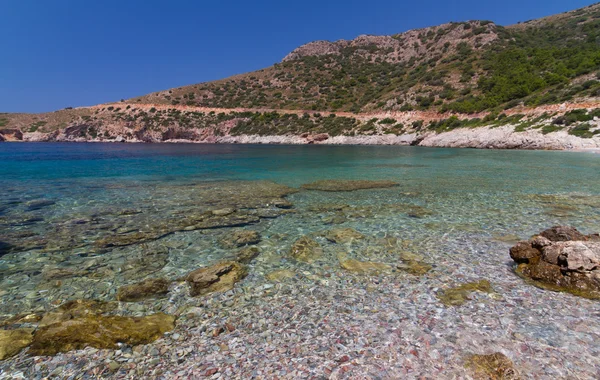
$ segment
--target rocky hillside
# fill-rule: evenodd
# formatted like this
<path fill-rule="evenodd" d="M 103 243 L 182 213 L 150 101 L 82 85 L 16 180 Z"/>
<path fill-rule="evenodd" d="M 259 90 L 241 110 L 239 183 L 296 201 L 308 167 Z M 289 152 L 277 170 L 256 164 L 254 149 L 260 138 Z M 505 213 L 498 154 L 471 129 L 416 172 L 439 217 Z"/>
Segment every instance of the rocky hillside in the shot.
<path fill-rule="evenodd" d="M 217 81 L 171 89 L 111 104 L 63 110 L 44 114 L 0 114 L 0 141 L 145 141 L 344 143 L 406 143 L 439 146 L 514 147 L 551 148 L 600 147 L 600 3 L 582 9 L 506 27 L 487 21 L 450 23 L 389 36 L 360 36 L 353 40 L 311 42 L 292 51 L 280 63 L 265 69 Z M 496 143 L 485 144 L 486 136 L 495 136 Z"/>
<path fill-rule="evenodd" d="M 362 112 L 376 110 L 432 110 L 466 112 L 511 108 L 523 103 L 529 106 L 566 102 L 600 95 L 600 84 L 596 75 L 600 67 L 600 4 L 555 16 L 503 28 L 489 21 L 474 21 L 446 24 L 389 36 L 361 36 L 351 41 L 317 41 L 301 46 L 285 57 L 281 63 L 266 69 L 218 81 L 172 89 L 129 100 L 133 103 L 183 104 L 192 106 L 299 109 L 306 110 Z"/>

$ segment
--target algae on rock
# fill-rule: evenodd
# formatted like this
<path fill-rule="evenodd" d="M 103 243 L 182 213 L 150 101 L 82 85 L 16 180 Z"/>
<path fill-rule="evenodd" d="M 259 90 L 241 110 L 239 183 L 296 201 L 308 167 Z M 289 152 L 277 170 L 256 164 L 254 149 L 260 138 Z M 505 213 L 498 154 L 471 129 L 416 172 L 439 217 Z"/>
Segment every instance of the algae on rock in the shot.
<path fill-rule="evenodd" d="M 465 363 L 465 367 L 472 370 L 475 379 L 488 380 L 515 380 L 520 379 L 519 374 L 511 360 L 503 354 L 499 352 L 486 355 L 472 354 L 467 357 Z"/>
<path fill-rule="evenodd" d="M 261 238 L 260 234 L 256 231 L 248 230 L 237 230 L 232 232 L 228 232 L 219 242 L 223 247 L 228 248 L 241 247 L 247 245 L 251 245 L 256 244 L 260 242 Z"/>
<path fill-rule="evenodd" d="M 292 246 L 290 250 L 290 255 L 297 260 L 309 263 L 313 262 L 320 258 L 323 254 L 323 250 L 319 244 L 319 243 L 312 239 L 307 236 L 303 236 L 295 242 Z"/>
<path fill-rule="evenodd" d="M 387 264 L 377 262 L 363 261 L 348 258 L 346 254 L 342 253 L 338 253 L 338 259 L 341 267 L 346 270 L 352 272 L 362 274 L 375 275 L 384 273 L 388 273 L 392 271 L 392 267 Z"/>
<path fill-rule="evenodd" d="M 437 295 L 438 299 L 446 306 L 460 306 L 470 299 L 469 297 L 472 292 L 476 291 L 488 293 L 494 292 L 488 280 L 479 280 L 481 281 L 467 283 L 440 291 Z"/>
<path fill-rule="evenodd" d="M 176 317 L 161 313 L 147 316 L 137 317 L 89 315 L 59 322 L 38 329 L 34 335 L 29 352 L 33 355 L 53 355 L 60 352 L 65 352 L 78 349 L 82 349 L 89 346 L 101 349 L 117 348 L 117 343 L 124 343 L 130 345 L 148 344 L 159 338 L 165 333 L 174 329 Z"/>
<path fill-rule="evenodd" d="M 19 353 L 21 350 L 30 345 L 33 339 L 32 333 L 34 329 L 17 329 L 13 330 L 0 330 L 0 361 L 11 357 Z"/>
<path fill-rule="evenodd" d="M 170 282 L 163 278 L 157 278 L 155 279 L 148 279 L 138 283 L 120 287 L 117 292 L 117 300 L 125 302 L 133 302 L 142 300 L 148 298 L 167 295 Z"/>
<path fill-rule="evenodd" d="M 232 289 L 237 282 L 244 278 L 247 274 L 247 270 L 245 266 L 235 261 L 224 261 L 211 266 L 198 269 L 188 274 L 186 280 L 190 287 L 190 295 L 195 296 L 208 294 L 214 292 L 223 292 Z"/>
<path fill-rule="evenodd" d="M 341 228 L 339 229 L 335 229 L 327 231 L 325 235 L 326 239 L 334 243 L 349 243 L 355 240 L 360 240 L 365 238 L 365 236 L 359 232 L 351 228 Z"/>

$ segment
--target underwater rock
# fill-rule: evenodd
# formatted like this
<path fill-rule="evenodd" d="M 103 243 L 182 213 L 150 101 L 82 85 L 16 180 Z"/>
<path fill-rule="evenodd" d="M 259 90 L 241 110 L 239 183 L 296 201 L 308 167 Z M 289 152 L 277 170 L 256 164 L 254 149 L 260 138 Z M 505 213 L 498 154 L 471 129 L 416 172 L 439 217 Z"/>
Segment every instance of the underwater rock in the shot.
<path fill-rule="evenodd" d="M 260 242 L 261 238 L 260 234 L 256 231 L 248 230 L 237 230 L 230 233 L 227 233 L 219 242 L 223 247 L 228 248 L 241 247 L 247 245 L 251 245 L 256 244 Z"/>
<path fill-rule="evenodd" d="M 311 183 L 302 185 L 301 188 L 309 190 L 314 190 L 334 192 L 352 191 L 366 189 L 388 188 L 400 185 L 396 182 L 384 180 L 379 181 L 365 180 L 320 180 Z"/>
<path fill-rule="evenodd" d="M 309 263 L 313 262 L 320 258 L 323 254 L 323 250 L 319 244 L 319 243 L 312 239 L 307 236 L 303 236 L 295 242 L 292 246 L 290 250 L 290 255 L 297 260 Z"/>
<path fill-rule="evenodd" d="M 55 204 L 55 201 L 44 199 L 36 199 L 38 200 L 33 200 L 26 203 L 25 204 L 25 211 L 35 211 Z"/>
<path fill-rule="evenodd" d="M 528 241 L 519 242 L 508 251 L 512 259 L 518 264 L 515 270 L 517 274 L 530 281 L 534 285 L 544 289 L 567 292 L 587 298 L 600 298 L 600 238 L 596 235 L 584 235 L 572 227 L 557 226 L 544 231 Z"/>
<path fill-rule="evenodd" d="M 35 324 L 41 320 L 43 316 L 41 314 L 33 313 L 23 313 L 25 314 L 20 314 L 4 319 L 0 320 L 0 326 L 11 326 L 27 324 Z"/>
<path fill-rule="evenodd" d="M 216 210 L 211 211 L 213 215 L 218 216 L 224 216 L 229 215 L 235 212 L 236 211 L 232 208 L 226 208 L 222 209 Z"/>
<path fill-rule="evenodd" d="M 297 274 L 295 272 L 287 269 L 282 269 L 284 270 L 280 270 L 274 271 L 266 275 L 266 279 L 272 282 L 281 282 L 288 279 L 294 278 Z"/>
<path fill-rule="evenodd" d="M 257 247 L 248 247 L 242 249 L 236 253 L 235 260 L 233 260 L 243 264 L 248 264 L 260 254 L 260 249 Z"/>
<path fill-rule="evenodd" d="M 392 271 L 392 266 L 382 263 L 366 261 L 360 261 L 353 259 L 348 258 L 347 255 L 340 253 L 338 255 L 338 259 L 342 268 L 349 271 L 356 273 L 373 275 Z"/>
<path fill-rule="evenodd" d="M 2 241 L 0 241 L 0 256 L 2 256 L 9 253 L 13 249 L 13 245 L 10 244 Z"/>
<path fill-rule="evenodd" d="M 11 357 L 19 353 L 21 350 L 30 345 L 33 339 L 33 334 L 32 336 L 33 329 L 17 329 L 13 330 L 0 330 L 0 361 Z"/>
<path fill-rule="evenodd" d="M 475 379 L 496 380 L 515 380 L 520 379 L 518 371 L 514 368 L 514 364 L 510 359 L 500 352 L 486 355 L 473 354 L 468 356 L 465 361 L 465 367 L 473 371 Z"/>
<path fill-rule="evenodd" d="M 89 315 L 60 322 L 45 326 L 37 330 L 33 337 L 33 341 L 30 347 L 30 354 L 37 356 L 54 354 L 84 348 L 89 346 L 101 349 L 117 348 L 117 343 L 132 345 L 148 344 L 159 338 L 166 332 L 173 330 L 175 326 L 175 317 L 161 313 L 141 317 L 108 316 L 94 315 Z"/>
<path fill-rule="evenodd" d="M 74 268 L 64 268 L 48 266 L 44 266 L 42 270 L 42 276 L 43 280 L 48 281 L 59 279 L 75 277 L 81 276 L 85 275 L 85 271 L 77 270 Z"/>
<path fill-rule="evenodd" d="M 39 323 L 39 327 L 41 327 L 77 318 L 102 314 L 115 310 L 118 305 L 114 302 L 108 302 L 93 300 L 72 300 L 74 301 L 69 301 L 63 304 L 56 309 L 45 314 Z"/>
<path fill-rule="evenodd" d="M 345 204 L 319 204 L 308 207 L 308 211 L 312 212 L 321 213 L 340 211 L 350 207 L 349 205 Z"/>
<path fill-rule="evenodd" d="M 469 296 L 474 291 L 489 293 L 493 292 L 490 282 L 487 280 L 479 280 L 481 281 L 467 283 L 440 291 L 436 296 L 445 306 L 460 306 L 470 299 Z"/>
<path fill-rule="evenodd" d="M 117 292 L 117 300 L 124 302 L 133 302 L 142 300 L 148 298 L 167 295 L 169 288 L 170 281 L 163 278 L 158 278 L 154 279 L 148 279 L 138 283 L 120 287 Z"/>
<path fill-rule="evenodd" d="M 239 263 L 234 261 L 224 261 L 208 267 L 198 269 L 188 274 L 186 280 L 190 287 L 190 292 L 191 296 L 203 295 L 214 292 L 223 292 L 232 289 L 236 283 L 242 279 L 247 275 L 247 271 L 246 267 Z"/>
<path fill-rule="evenodd" d="M 281 209 L 291 209 L 293 206 L 293 204 L 287 200 L 285 199 L 280 199 L 282 198 L 278 199 L 273 199 L 270 203 L 274 206 Z"/>
<path fill-rule="evenodd" d="M 325 234 L 325 238 L 330 241 L 334 243 L 348 243 L 357 240 L 363 239 L 366 237 L 357 231 L 351 228 L 342 228 L 340 229 L 336 229 L 330 230 Z"/>

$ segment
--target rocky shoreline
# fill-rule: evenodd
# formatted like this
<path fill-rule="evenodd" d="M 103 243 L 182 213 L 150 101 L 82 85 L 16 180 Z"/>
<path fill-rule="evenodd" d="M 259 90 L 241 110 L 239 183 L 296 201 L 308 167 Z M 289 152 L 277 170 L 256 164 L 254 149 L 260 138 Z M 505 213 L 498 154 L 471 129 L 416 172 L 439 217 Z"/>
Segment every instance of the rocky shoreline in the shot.
<path fill-rule="evenodd" d="M 582 138 L 568 134 L 565 130 L 547 134 L 536 131 L 514 132 L 514 127 L 510 126 L 494 127 L 484 127 L 469 129 L 460 129 L 448 132 L 419 134 L 415 133 L 400 135 L 387 134 L 381 135 L 345 136 L 330 136 L 326 134 L 314 135 L 289 135 L 267 136 L 254 135 L 226 136 L 214 136 L 201 141 L 184 139 L 170 139 L 162 141 L 151 141 L 151 143 L 186 143 L 209 144 L 258 144 L 291 145 L 387 145 L 450 148 L 503 149 L 548 150 L 600 151 L 600 134 L 593 138 Z M 45 142 L 136 143 L 144 143 L 148 141 L 118 137 L 114 139 L 98 139 L 76 138 L 65 136 L 56 136 L 52 138 L 38 133 L 25 133 L 21 140 L 11 140 L 11 142 Z"/>

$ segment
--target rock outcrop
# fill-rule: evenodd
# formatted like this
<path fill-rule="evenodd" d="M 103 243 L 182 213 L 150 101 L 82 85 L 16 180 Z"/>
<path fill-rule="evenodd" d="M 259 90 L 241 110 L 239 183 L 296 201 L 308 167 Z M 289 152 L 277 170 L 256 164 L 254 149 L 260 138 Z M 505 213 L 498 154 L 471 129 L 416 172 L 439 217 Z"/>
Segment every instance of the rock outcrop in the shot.
<path fill-rule="evenodd" d="M 572 227 L 556 226 L 545 231 L 527 241 L 523 241 L 518 243 L 510 249 L 510 256 L 517 264 L 516 273 L 525 278 L 531 280 L 534 285 L 546 289 L 557 291 L 563 291 L 587 298 L 600 298 L 600 235 L 584 235 Z"/>

